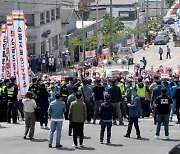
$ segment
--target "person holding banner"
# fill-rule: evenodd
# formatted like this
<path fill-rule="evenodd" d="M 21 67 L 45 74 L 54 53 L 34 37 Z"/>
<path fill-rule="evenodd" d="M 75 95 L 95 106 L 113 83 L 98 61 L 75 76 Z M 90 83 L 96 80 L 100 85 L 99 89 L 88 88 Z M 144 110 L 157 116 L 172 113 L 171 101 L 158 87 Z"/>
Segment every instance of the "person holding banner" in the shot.
<path fill-rule="evenodd" d="M 12 112 L 13 123 L 16 124 L 17 122 L 17 99 L 18 91 L 18 87 L 16 83 L 16 79 L 15 77 L 11 77 L 10 79 L 10 83 L 5 89 L 5 94 L 8 99 L 8 116 L 7 114 L 8 123 L 11 123 L 11 114 Z"/>

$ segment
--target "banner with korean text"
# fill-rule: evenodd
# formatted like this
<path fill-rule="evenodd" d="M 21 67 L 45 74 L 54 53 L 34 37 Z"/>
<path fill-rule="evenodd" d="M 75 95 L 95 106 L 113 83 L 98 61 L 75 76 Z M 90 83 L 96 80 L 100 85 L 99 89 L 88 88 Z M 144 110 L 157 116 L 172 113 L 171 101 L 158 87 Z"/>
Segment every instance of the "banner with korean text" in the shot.
<path fill-rule="evenodd" d="M 24 96 L 28 90 L 29 86 L 29 79 L 28 62 L 27 52 L 26 35 L 26 28 L 24 14 L 22 10 L 13 10 L 12 13 L 13 24 L 14 30 L 15 44 L 17 52 L 17 57 L 18 65 L 17 63 L 18 69 L 20 94 L 22 96 Z"/>
<path fill-rule="evenodd" d="M 13 23 L 12 16 L 7 16 L 6 20 L 7 32 L 8 47 L 9 55 L 9 59 L 10 73 L 10 77 L 12 77 L 12 76 L 16 77 L 17 84 L 19 84 L 17 65 L 17 52 L 15 44 L 14 31 L 13 27 Z"/>
<path fill-rule="evenodd" d="M 6 59 L 7 45 L 7 32 L 6 25 L 3 24 L 1 29 L 1 33 L 0 48 L 0 79 L 4 80 L 6 77 Z"/>

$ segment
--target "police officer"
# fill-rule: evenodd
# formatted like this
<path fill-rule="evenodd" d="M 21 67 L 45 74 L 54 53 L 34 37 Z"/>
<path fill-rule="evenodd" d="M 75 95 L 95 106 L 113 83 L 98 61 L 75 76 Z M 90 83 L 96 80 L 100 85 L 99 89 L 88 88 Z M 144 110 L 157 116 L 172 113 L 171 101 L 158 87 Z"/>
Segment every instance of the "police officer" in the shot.
<path fill-rule="evenodd" d="M 11 123 L 11 114 L 12 112 L 13 123 L 17 123 L 17 99 L 18 91 L 18 87 L 16 83 L 16 79 L 15 77 L 11 77 L 10 79 L 10 83 L 9 84 L 5 89 L 5 94 L 8 99 L 8 112 L 7 117 L 8 123 Z"/>
<path fill-rule="evenodd" d="M 32 82 L 29 88 L 29 92 L 30 90 L 32 94 L 32 97 L 36 102 L 37 98 L 38 86 L 37 82 L 37 78 L 34 78 L 33 77 Z"/>
<path fill-rule="evenodd" d="M 3 87 L 2 89 L 3 85 L 3 81 L 1 79 L 0 82 L 0 122 L 3 122 L 3 112 L 4 114 L 3 109 Z"/>

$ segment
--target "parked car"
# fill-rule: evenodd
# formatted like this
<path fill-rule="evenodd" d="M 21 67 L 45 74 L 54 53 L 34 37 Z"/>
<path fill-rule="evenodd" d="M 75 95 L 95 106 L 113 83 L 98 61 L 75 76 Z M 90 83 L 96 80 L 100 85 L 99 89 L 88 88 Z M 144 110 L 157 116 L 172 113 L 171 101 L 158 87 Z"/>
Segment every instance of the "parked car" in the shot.
<path fill-rule="evenodd" d="M 165 36 L 160 35 L 156 36 L 156 37 L 154 41 L 154 45 L 166 45 L 167 44 L 167 40 Z"/>
<path fill-rule="evenodd" d="M 168 43 L 170 39 L 169 33 L 166 31 L 162 31 L 158 32 L 158 35 L 156 36 L 164 36 L 166 39 Z"/>
<path fill-rule="evenodd" d="M 165 17 L 163 20 L 165 24 L 174 24 L 175 20 L 174 17 Z"/>

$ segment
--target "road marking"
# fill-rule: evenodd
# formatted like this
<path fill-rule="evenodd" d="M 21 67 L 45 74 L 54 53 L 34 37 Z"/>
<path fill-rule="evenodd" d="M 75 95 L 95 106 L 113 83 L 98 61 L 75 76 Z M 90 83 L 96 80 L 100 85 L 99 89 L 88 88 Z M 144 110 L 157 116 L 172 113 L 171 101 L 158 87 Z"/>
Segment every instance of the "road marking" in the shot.
<path fill-rule="evenodd" d="M 158 68 L 160 65 L 165 66 L 172 63 L 173 62 L 179 58 L 180 58 L 180 54 L 178 54 L 178 55 L 171 59 L 167 61 L 161 63 L 159 66 L 155 66 L 155 68 Z"/>

